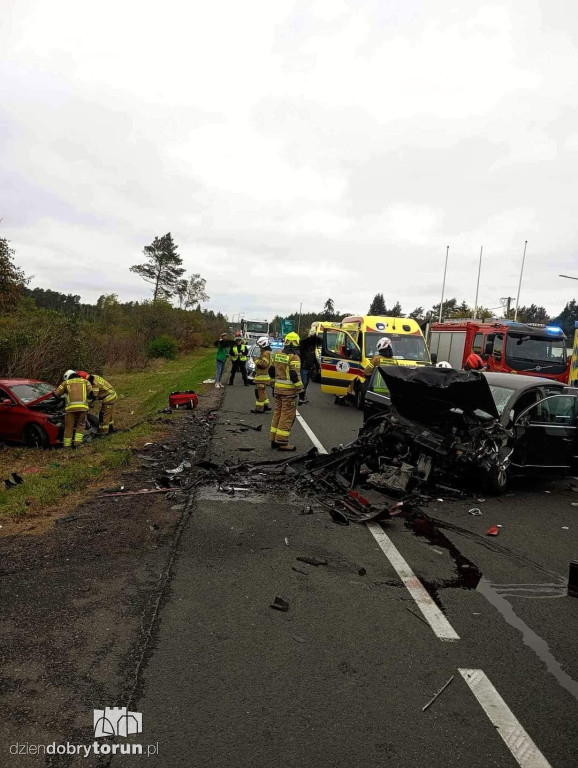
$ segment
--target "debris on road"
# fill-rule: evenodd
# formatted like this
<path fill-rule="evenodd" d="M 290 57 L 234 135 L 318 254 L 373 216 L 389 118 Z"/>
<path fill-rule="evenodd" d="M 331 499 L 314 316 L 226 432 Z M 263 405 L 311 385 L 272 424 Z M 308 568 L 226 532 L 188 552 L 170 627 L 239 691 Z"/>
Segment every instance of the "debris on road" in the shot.
<path fill-rule="evenodd" d="M 313 508 L 309 505 L 305 507 L 304 507 L 299 514 L 302 515 L 312 515 L 313 513 Z"/>
<path fill-rule="evenodd" d="M 481 516 L 482 514 L 481 510 L 478 508 L 472 508 L 469 510 L 469 514 L 475 516 Z"/>
<path fill-rule="evenodd" d="M 309 573 L 298 568 L 294 566 L 292 566 L 292 570 L 296 572 L 300 573 L 304 575 L 309 575 Z"/>
<path fill-rule="evenodd" d="M 429 625 L 427 621 L 421 616 L 408 606 L 406 606 L 406 609 L 413 615 L 417 618 L 427 626 L 429 627 Z"/>
<path fill-rule="evenodd" d="M 289 603 L 282 598 L 277 595 L 274 600 L 270 605 L 271 608 L 284 612 L 287 612 L 289 609 Z"/>
<path fill-rule="evenodd" d="M 259 432 L 262 431 L 263 425 L 264 424 L 260 424 L 256 426 L 248 423 L 242 420 L 241 419 L 238 423 L 243 427 Z"/>
<path fill-rule="evenodd" d="M 455 679 L 453 674 L 444 685 L 432 698 L 422 709 L 422 713 L 431 706 L 431 705 L 451 683 Z"/>
<path fill-rule="evenodd" d="M 322 565 L 328 565 L 328 561 L 319 559 L 314 557 L 302 556 L 295 558 L 299 561 L 316 567 Z"/>
<path fill-rule="evenodd" d="M 499 528 L 497 525 L 493 525 L 486 531 L 487 535 L 494 536 L 498 536 L 499 532 Z"/>

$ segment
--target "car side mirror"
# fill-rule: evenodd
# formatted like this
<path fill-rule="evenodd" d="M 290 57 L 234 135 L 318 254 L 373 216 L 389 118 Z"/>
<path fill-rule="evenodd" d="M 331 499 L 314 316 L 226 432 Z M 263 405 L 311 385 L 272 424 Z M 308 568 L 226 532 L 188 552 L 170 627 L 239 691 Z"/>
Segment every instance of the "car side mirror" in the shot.
<path fill-rule="evenodd" d="M 14 403 L 11 399 L 7 398 L 4 398 L 0 400 L 0 406 L 9 407 L 13 407 Z"/>
<path fill-rule="evenodd" d="M 356 361 L 361 361 L 361 354 L 360 350 L 356 349 L 353 349 L 351 354 L 351 358 L 349 359 Z"/>

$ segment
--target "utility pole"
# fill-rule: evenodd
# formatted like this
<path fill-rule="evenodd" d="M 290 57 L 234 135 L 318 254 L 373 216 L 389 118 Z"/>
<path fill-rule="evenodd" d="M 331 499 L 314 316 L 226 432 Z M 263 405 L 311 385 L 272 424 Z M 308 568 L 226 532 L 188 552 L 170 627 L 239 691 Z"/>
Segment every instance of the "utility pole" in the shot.
<path fill-rule="evenodd" d="M 297 332 L 299 336 L 300 334 L 300 328 L 302 309 L 302 303 L 300 303 L 299 316 L 298 324 L 298 328 Z"/>
<path fill-rule="evenodd" d="M 447 268 L 449 252 L 449 244 L 446 249 L 446 255 L 444 273 L 443 281 L 442 286 L 442 291 L 440 304 L 439 315 L 439 321 L 441 324 L 442 320 L 443 304 L 444 300 L 445 288 Z"/>
<path fill-rule="evenodd" d="M 479 265 L 477 282 L 475 302 L 474 313 L 474 319 L 477 319 L 478 299 L 481 270 L 482 262 L 483 247 L 482 245 L 480 250 Z"/>
<path fill-rule="evenodd" d="M 525 242 L 523 256 L 522 264 L 520 274 L 518 290 L 516 299 L 516 303 L 514 317 L 514 321 L 517 321 L 518 310 L 520 293 L 524 268 L 526 253 L 527 243 L 527 239 Z"/>
<path fill-rule="evenodd" d="M 512 302 L 514 297 L 507 296 L 509 297 L 504 297 L 500 299 L 500 300 L 505 307 L 505 317 L 506 319 L 510 319 L 511 306 L 511 302 Z"/>

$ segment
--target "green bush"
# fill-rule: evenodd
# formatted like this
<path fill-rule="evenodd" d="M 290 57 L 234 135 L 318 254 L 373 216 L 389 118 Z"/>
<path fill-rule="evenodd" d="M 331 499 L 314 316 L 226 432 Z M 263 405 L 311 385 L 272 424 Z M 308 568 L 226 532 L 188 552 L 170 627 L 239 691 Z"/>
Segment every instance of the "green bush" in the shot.
<path fill-rule="evenodd" d="M 164 334 L 149 342 L 147 346 L 147 356 L 151 358 L 157 358 L 176 359 L 178 351 L 178 343 L 176 339 L 166 334 Z"/>

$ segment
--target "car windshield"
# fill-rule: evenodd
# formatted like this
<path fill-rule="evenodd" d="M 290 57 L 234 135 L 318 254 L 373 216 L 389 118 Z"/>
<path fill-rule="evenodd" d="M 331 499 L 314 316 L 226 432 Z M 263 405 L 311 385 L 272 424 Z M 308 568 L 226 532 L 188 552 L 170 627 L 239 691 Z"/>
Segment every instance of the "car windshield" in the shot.
<path fill-rule="evenodd" d="M 267 334 L 269 329 L 267 322 L 247 321 L 246 326 L 246 331 L 249 332 Z"/>
<path fill-rule="evenodd" d="M 424 362 L 430 362 L 429 356 L 427 350 L 423 337 L 420 335 L 407 335 L 401 334 L 389 333 L 385 336 L 391 340 L 394 359 Z M 377 354 L 377 344 L 380 339 L 384 338 L 384 333 L 367 332 L 365 335 L 365 357 L 370 359 Z"/>
<path fill-rule="evenodd" d="M 47 383 L 41 382 L 35 382 L 31 383 L 14 385 L 11 388 L 12 393 L 23 403 L 27 404 L 50 393 L 54 390 L 54 387 Z"/>
<path fill-rule="evenodd" d="M 508 401 L 515 390 L 506 387 L 490 385 L 490 390 L 498 412 L 501 416 Z"/>
<path fill-rule="evenodd" d="M 510 360 L 514 359 L 544 365 L 552 364 L 565 366 L 567 361 L 566 340 L 562 338 L 549 338 L 544 336 L 516 333 L 508 333 L 506 340 L 506 357 Z"/>

